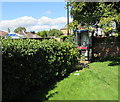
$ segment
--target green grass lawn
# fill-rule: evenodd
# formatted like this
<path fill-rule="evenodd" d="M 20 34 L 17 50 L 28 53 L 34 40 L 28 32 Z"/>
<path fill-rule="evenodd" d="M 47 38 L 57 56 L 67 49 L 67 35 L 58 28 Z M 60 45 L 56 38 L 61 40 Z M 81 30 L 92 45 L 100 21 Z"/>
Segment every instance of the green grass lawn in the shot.
<path fill-rule="evenodd" d="M 88 68 L 84 68 L 83 70 L 76 72 L 71 73 L 68 77 L 61 81 L 57 83 L 55 88 L 52 90 L 50 90 L 46 96 L 48 99 L 49 100 L 118 100 L 118 65 L 112 66 L 107 66 L 112 62 L 108 61 L 106 62 L 98 62 L 92 63 L 88 66 L 90 66 L 89 70 Z M 79 73 L 79 75 L 74 75 L 75 73 Z"/>

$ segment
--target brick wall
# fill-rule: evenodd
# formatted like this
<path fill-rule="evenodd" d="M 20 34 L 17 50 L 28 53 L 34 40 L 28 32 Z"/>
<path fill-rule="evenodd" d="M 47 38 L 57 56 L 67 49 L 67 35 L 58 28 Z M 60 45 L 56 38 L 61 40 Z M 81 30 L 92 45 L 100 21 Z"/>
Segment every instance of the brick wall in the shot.
<path fill-rule="evenodd" d="M 106 37 L 102 38 L 93 38 L 93 58 L 96 59 L 100 59 L 104 57 L 113 56 L 113 57 L 120 56 L 120 37 L 111 37 L 105 38 Z"/>

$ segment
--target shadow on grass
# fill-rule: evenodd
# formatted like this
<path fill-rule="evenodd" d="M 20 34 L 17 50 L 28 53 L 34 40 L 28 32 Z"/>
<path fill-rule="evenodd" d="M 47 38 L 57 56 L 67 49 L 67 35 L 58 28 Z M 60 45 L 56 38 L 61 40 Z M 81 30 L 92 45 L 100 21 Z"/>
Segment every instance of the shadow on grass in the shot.
<path fill-rule="evenodd" d="M 49 80 L 51 81 L 46 82 L 44 86 L 40 86 L 32 87 L 30 91 L 24 96 L 23 96 L 19 99 L 8 101 L 1 101 L 4 102 L 44 102 L 48 100 L 50 100 L 48 99 L 52 97 L 56 94 L 58 94 L 58 92 L 52 93 L 48 96 L 47 97 L 45 96 L 49 94 L 47 93 L 51 90 L 52 90 L 57 87 L 56 84 L 58 82 L 64 79 L 65 78 L 66 78 L 71 74 L 69 73 L 75 72 L 73 71 L 80 69 L 78 70 L 82 70 L 81 66 L 76 66 L 74 70 L 70 71 L 63 76 L 55 77 L 56 78 Z"/>
<path fill-rule="evenodd" d="M 46 101 L 47 100 L 52 97 L 56 94 L 58 94 L 58 92 L 53 92 L 55 93 L 51 93 L 48 97 L 47 95 Z"/>
<path fill-rule="evenodd" d="M 66 73 L 64 76 L 56 77 L 55 78 L 50 80 L 51 81 L 46 82 L 46 84 L 44 86 L 40 87 L 35 87 L 31 89 L 31 91 L 27 94 L 28 95 L 24 97 L 19 101 L 24 102 L 22 101 L 27 102 L 43 102 L 49 100 L 49 98 L 53 97 L 55 94 L 58 94 L 58 92 L 52 93 L 48 96 L 46 98 L 46 94 L 47 96 L 49 91 L 54 89 L 55 87 L 56 89 L 56 83 L 64 79 L 65 78 L 67 78 L 70 74 L 71 73 L 77 70 L 82 70 L 83 68 L 83 66 L 79 65 L 77 65 L 74 69 Z"/>
<path fill-rule="evenodd" d="M 120 65 L 120 56 L 118 57 L 107 57 L 101 58 L 96 61 L 101 62 L 110 61 L 112 62 L 107 65 L 109 66 L 113 66 Z"/>
<path fill-rule="evenodd" d="M 56 82 L 59 82 L 57 81 L 59 80 L 55 79 L 53 80 L 52 80 L 48 82 L 46 82 L 46 85 L 39 87 L 40 86 L 36 87 L 32 87 L 30 91 L 24 96 L 21 97 L 21 98 L 9 101 L 1 101 L 4 102 L 42 102 L 47 101 L 50 97 L 54 97 L 52 96 L 56 94 L 59 92 L 56 92 L 52 94 L 50 94 L 47 98 L 46 96 L 50 90 L 54 89 L 56 86 Z"/>
<path fill-rule="evenodd" d="M 51 97 L 54 97 L 52 96 L 56 94 L 59 92 L 56 92 L 52 94 L 50 94 L 47 98 L 46 96 L 50 90 L 54 89 L 56 87 L 56 83 L 59 81 L 56 77 L 55 79 L 53 79 L 47 82 L 46 83 L 44 86 L 40 87 L 36 87 L 31 90 L 28 94 L 27 96 L 23 97 L 21 101 L 28 102 L 42 102 L 47 100 Z"/>

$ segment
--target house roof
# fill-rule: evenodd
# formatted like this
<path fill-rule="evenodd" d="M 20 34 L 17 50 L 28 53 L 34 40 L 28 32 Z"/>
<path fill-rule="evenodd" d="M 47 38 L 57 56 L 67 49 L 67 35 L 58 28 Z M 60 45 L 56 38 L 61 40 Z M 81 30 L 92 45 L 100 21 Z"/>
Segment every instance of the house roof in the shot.
<path fill-rule="evenodd" d="M 21 32 L 17 32 L 19 33 L 17 34 L 24 35 L 26 34 L 20 31 Z"/>
<path fill-rule="evenodd" d="M 27 38 L 40 38 L 42 37 L 38 35 L 31 32 L 26 32 L 26 34 L 25 34 Z"/>
<path fill-rule="evenodd" d="M 26 32 L 26 34 L 25 34 L 27 38 L 32 38 L 33 36 L 34 35 L 30 32 Z"/>
<path fill-rule="evenodd" d="M 4 36 L 9 33 L 2 31 L 0 31 L 0 36 Z"/>
<path fill-rule="evenodd" d="M 59 30 L 65 30 L 69 27 L 66 25 Z"/>
<path fill-rule="evenodd" d="M 19 36 L 16 34 L 6 34 L 6 36 Z"/>
<path fill-rule="evenodd" d="M 36 34 L 35 35 L 34 33 L 33 38 L 40 38 L 42 37 Z"/>

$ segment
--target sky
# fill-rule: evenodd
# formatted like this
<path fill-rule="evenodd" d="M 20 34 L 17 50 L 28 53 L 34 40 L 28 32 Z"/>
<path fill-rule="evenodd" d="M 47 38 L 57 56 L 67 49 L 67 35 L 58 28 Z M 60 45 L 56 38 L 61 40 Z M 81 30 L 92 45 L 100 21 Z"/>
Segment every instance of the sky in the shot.
<path fill-rule="evenodd" d="M 13 32 L 15 28 L 20 27 L 20 26 L 25 27 L 27 31 L 34 31 L 39 32 L 37 31 L 47 30 L 55 28 L 55 29 L 59 29 L 63 27 L 64 27 L 67 22 L 67 15 L 65 7 L 66 3 L 67 2 L 2 2 L 2 16 L 0 20 L 0 30 L 4 31 L 8 31 L 7 30 L 9 27 L 12 33 Z M 72 18 L 70 18 L 70 21 L 72 21 Z"/>

